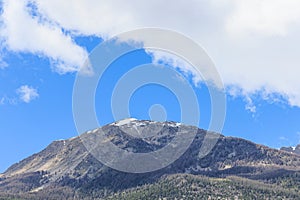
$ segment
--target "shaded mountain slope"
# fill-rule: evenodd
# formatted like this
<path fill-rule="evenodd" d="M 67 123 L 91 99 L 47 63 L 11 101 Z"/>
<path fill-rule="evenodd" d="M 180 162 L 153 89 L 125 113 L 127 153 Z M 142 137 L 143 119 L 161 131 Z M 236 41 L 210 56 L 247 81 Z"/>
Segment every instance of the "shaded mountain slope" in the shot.
<path fill-rule="evenodd" d="M 288 152 L 272 149 L 243 139 L 221 136 L 211 152 L 205 158 L 198 158 L 199 150 L 206 134 L 205 130 L 197 129 L 197 133 L 195 138 L 189 148 L 180 158 L 170 165 L 160 170 L 148 173 L 134 174 L 122 172 L 109 168 L 101 163 L 90 154 L 82 143 L 79 137 L 77 137 L 66 140 L 55 141 L 42 151 L 27 158 L 11 166 L 5 173 L 0 176 L 0 194 L 8 196 L 13 194 L 24 198 L 27 196 L 44 199 L 50 196 L 59 195 L 62 197 L 73 199 L 108 197 L 110 195 L 116 195 L 123 191 L 132 191 L 146 184 L 151 185 L 160 184 L 169 179 L 163 177 L 169 177 L 176 176 L 183 177 L 179 174 L 191 174 L 193 178 L 197 179 L 197 176 L 205 176 L 210 177 L 214 180 L 233 176 L 258 181 L 262 184 L 271 184 L 276 185 L 282 189 L 283 193 L 292 188 L 299 186 L 300 156 Z M 191 127 L 172 122 L 157 122 L 142 120 L 127 120 L 125 124 L 118 122 L 107 125 L 102 128 L 111 142 L 123 149 L 135 152 L 148 152 L 162 148 L 172 140 L 176 134 L 178 127 L 188 131 Z M 149 132 L 157 126 L 162 127 L 159 133 L 153 136 L 146 138 L 136 138 L 124 132 L 124 126 L 129 127 L 128 131 L 142 127 L 150 127 Z M 99 129 L 95 129 L 84 134 L 96 135 Z M 175 189 L 172 185 L 171 181 L 169 186 Z M 289 182 L 291 186 L 286 183 Z"/>

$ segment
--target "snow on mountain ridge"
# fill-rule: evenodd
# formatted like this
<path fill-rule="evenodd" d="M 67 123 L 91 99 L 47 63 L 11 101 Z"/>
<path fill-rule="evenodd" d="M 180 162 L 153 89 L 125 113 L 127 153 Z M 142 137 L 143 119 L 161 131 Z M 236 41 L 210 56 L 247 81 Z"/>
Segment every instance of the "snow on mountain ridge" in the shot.
<path fill-rule="evenodd" d="M 116 126 L 121 126 L 132 122 L 138 120 L 135 118 L 125 118 L 127 119 L 120 120 L 116 122 L 112 123 Z"/>

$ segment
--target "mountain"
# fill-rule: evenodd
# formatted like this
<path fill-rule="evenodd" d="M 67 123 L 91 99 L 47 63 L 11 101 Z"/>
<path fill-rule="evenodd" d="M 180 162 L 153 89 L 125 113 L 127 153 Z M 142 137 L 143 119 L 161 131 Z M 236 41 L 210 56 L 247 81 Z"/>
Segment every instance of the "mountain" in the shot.
<path fill-rule="evenodd" d="M 193 199 L 210 198 L 210 199 L 235 197 L 239 199 L 293 199 L 300 199 L 300 156 L 289 152 L 273 149 L 242 139 L 220 135 L 216 144 L 207 156 L 199 158 L 199 152 L 205 137 L 208 133 L 204 130 L 174 122 L 157 122 L 145 120 L 126 119 L 121 121 L 109 124 L 101 128 L 85 132 L 81 136 L 92 140 L 99 135 L 101 129 L 105 134 L 108 140 L 120 148 L 130 152 L 142 153 L 159 150 L 171 142 L 179 131 L 187 133 L 192 130 L 196 130 L 196 136 L 189 147 L 180 158 L 168 166 L 153 172 L 143 173 L 133 173 L 121 172 L 108 167 L 101 163 L 87 150 L 80 137 L 75 137 L 70 139 L 55 141 L 42 151 L 27 158 L 9 167 L 0 177 L 0 199 L 146 199 L 173 198 Z M 139 130 L 145 130 L 150 137 L 133 137 Z M 152 133 L 158 130 L 156 134 Z"/>
<path fill-rule="evenodd" d="M 281 147 L 280 150 L 292 153 L 299 155 L 300 155 L 300 144 L 295 147 Z"/>

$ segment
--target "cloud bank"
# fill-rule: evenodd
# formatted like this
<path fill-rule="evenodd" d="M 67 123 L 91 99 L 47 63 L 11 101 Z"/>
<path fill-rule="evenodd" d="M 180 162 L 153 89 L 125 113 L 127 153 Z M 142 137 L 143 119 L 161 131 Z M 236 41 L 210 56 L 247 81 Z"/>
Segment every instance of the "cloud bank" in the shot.
<path fill-rule="evenodd" d="M 138 28 L 149 27 L 157 27 L 171 29 L 182 33 L 190 37 L 203 46 L 214 61 L 226 86 L 232 95 L 243 95 L 248 103 L 250 111 L 255 111 L 251 99 L 251 95 L 260 95 L 263 99 L 272 100 L 274 96 L 279 97 L 291 105 L 300 107 L 300 57 L 298 53 L 300 49 L 300 1 L 296 0 L 230 0 L 226 1 L 216 0 L 192 0 L 188 1 L 180 0 L 176 1 L 164 0 L 143 1 L 135 0 L 128 1 L 116 0 L 105 1 L 93 0 L 75 0 L 71 2 L 56 0 L 47 1 L 43 0 L 4 0 L 1 18 L 1 36 L 6 49 L 17 52 L 28 52 L 48 57 L 52 62 L 55 70 L 60 73 L 64 73 L 78 71 L 88 54 L 86 50 L 74 42 L 74 38 L 80 35 L 87 36 L 96 36 L 106 38 L 118 33 Z M 183 71 L 187 71 L 187 66 L 182 66 Z M 196 76 L 193 80 L 200 80 Z M 157 57 L 153 60 L 161 59 Z M 165 62 L 169 62 L 167 57 Z"/>

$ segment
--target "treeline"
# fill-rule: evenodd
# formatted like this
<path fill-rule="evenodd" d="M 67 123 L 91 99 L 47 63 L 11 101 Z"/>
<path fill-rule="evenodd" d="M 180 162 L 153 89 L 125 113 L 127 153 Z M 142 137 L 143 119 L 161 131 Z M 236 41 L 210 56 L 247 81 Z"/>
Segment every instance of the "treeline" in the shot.
<path fill-rule="evenodd" d="M 257 199 L 276 199 L 280 200 L 285 199 L 300 199 L 300 195 L 299 190 L 286 189 L 277 185 L 269 184 L 261 182 L 238 177 L 231 177 L 222 179 L 218 178 L 212 178 L 183 174 L 185 175 L 173 175 L 161 180 L 155 184 L 151 184 L 117 193 L 105 199 L 122 199 L 126 200 L 149 199 L 217 199 L 250 199 L 248 200 Z"/>
<path fill-rule="evenodd" d="M 293 199 L 300 199 L 299 184 L 299 172 L 281 177 L 262 181 L 252 180 L 235 176 L 231 176 L 223 178 L 215 178 L 203 176 L 186 174 L 166 175 L 160 178 L 157 182 L 129 189 L 113 192 L 105 189 L 85 190 L 75 190 L 71 187 L 58 187 L 50 186 L 43 190 L 36 192 L 30 192 L 17 195 L 17 194 L 0 193 L 0 200 L 54 200 L 58 199 L 71 200 L 76 200 L 115 199 L 125 200 L 154 199 L 168 200 L 169 199 L 224 199 L 268 199 L 272 200 Z"/>

